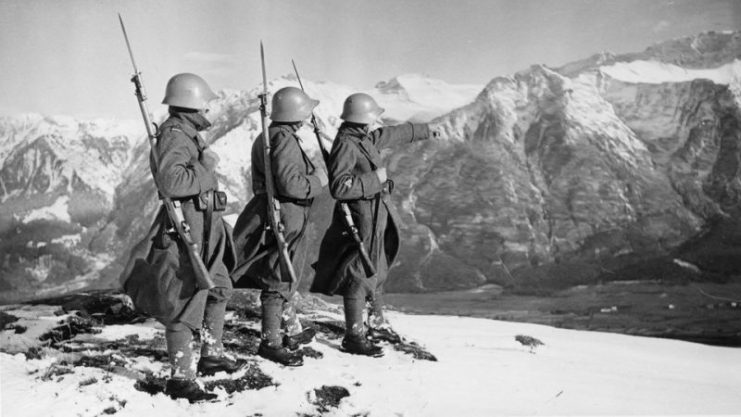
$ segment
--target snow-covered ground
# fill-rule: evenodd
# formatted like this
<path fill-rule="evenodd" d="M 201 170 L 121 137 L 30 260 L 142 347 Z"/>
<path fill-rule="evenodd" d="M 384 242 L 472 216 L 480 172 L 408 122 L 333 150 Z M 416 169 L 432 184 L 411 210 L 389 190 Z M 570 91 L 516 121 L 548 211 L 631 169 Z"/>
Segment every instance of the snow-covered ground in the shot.
<path fill-rule="evenodd" d="M 134 389 L 134 379 L 97 368 L 76 367 L 73 373 L 51 378 L 41 378 L 54 363 L 50 358 L 27 360 L 24 354 L 0 354 L 2 416 L 95 416 L 113 412 L 118 416 L 156 415 L 160 417 L 191 415 L 248 416 L 286 416 L 320 413 L 312 402 L 315 389 L 327 384 L 345 387 L 351 394 L 323 415 L 420 416 L 567 415 L 735 414 L 741 412 L 741 349 L 714 347 L 678 341 L 558 329 L 545 326 L 446 316 L 420 316 L 390 313 L 390 318 L 399 332 L 423 344 L 438 357 L 438 362 L 420 361 L 387 347 L 385 357 L 378 359 L 347 355 L 338 350 L 339 340 L 320 337 L 309 345 L 324 355 L 322 359 L 306 358 L 303 368 L 287 368 L 249 356 L 280 385 L 229 394 L 221 390 L 219 402 L 195 404 L 170 399 L 161 393 L 154 396 Z M 21 350 L 44 330 L 59 320 L 50 309 L 5 311 L 22 318 L 17 324 L 31 326 L 23 335 L 4 330 L 0 339 L 4 351 Z M 150 322 L 137 325 L 106 326 L 104 332 L 91 337 L 115 340 L 135 333 L 143 340 L 162 333 L 161 327 Z M 131 366 L 133 370 L 148 370 L 165 376 L 167 369 L 163 364 L 141 356 Z M 514 340 L 520 334 L 536 337 L 546 344 L 531 351 Z"/>

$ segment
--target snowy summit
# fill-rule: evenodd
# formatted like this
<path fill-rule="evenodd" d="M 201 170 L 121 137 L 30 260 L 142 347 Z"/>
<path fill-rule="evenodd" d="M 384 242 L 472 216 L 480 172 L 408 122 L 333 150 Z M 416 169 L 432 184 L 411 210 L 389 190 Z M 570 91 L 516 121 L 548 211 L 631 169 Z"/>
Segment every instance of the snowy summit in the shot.
<path fill-rule="evenodd" d="M 374 90 L 367 92 L 376 98 L 380 105 L 386 109 L 384 117 L 397 121 L 425 122 L 442 115 L 453 109 L 463 106 L 473 101 L 483 88 L 483 85 L 463 84 L 453 85 L 440 80 L 417 74 L 405 74 L 377 84 Z"/>

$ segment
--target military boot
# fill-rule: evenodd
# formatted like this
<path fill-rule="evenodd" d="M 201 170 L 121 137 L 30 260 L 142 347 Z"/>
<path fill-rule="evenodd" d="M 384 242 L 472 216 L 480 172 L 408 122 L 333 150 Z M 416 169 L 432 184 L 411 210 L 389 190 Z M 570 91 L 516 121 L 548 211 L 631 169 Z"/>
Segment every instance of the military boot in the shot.
<path fill-rule="evenodd" d="M 402 339 L 400 335 L 389 326 L 385 325 L 380 327 L 369 327 L 367 332 L 367 336 L 372 342 L 376 342 L 384 341 L 388 342 L 392 344 L 397 344 L 402 343 Z"/>
<path fill-rule="evenodd" d="M 174 378 L 167 380 L 164 393 L 174 399 L 183 398 L 187 399 L 190 403 L 194 403 L 204 401 L 210 401 L 216 399 L 217 395 L 206 391 L 193 379 Z"/>
<path fill-rule="evenodd" d="M 280 294 L 275 292 L 263 291 L 261 295 L 262 309 L 262 332 L 261 336 L 262 340 L 257 353 L 261 357 L 286 366 L 299 366 L 303 365 L 303 358 L 301 354 L 296 352 L 292 352 L 283 346 L 283 339 L 281 329 L 281 319 L 283 311 L 284 298 Z"/>
<path fill-rule="evenodd" d="M 269 360 L 286 366 L 292 367 L 303 366 L 303 356 L 297 352 L 292 352 L 284 346 L 271 346 L 267 341 L 263 340 L 259 346 L 257 354 L 262 357 Z"/>
<path fill-rule="evenodd" d="M 235 360 L 229 358 L 225 356 L 214 357 L 202 356 L 199 361 L 197 367 L 198 373 L 205 376 L 213 375 L 219 372 L 225 372 L 230 374 L 238 371 L 244 367 L 246 363 L 245 361 Z"/>
<path fill-rule="evenodd" d="M 368 314 L 367 325 L 367 336 L 372 342 L 376 343 L 381 341 L 385 341 L 394 344 L 398 344 L 403 342 L 402 337 L 392 328 L 390 324 L 385 318 L 383 312 L 383 293 L 377 291 L 371 299 L 367 303 Z"/>
<path fill-rule="evenodd" d="M 373 357 L 380 357 L 384 354 L 383 349 L 369 341 L 365 336 L 365 327 L 363 321 L 363 309 L 365 302 L 363 297 L 353 296 L 345 296 L 343 299 L 345 318 L 346 323 L 345 336 L 341 345 L 342 350 L 348 353 L 368 356 Z"/>
<path fill-rule="evenodd" d="M 312 341 L 316 334 L 316 330 L 313 328 L 306 328 L 301 332 L 297 334 L 293 335 L 284 335 L 283 340 L 283 346 L 293 351 L 298 349 L 302 345 L 308 344 Z"/>
<path fill-rule="evenodd" d="M 384 356 L 384 352 L 382 348 L 374 344 L 362 335 L 346 335 L 341 343 L 342 350 L 348 353 L 373 357 L 380 357 Z"/>

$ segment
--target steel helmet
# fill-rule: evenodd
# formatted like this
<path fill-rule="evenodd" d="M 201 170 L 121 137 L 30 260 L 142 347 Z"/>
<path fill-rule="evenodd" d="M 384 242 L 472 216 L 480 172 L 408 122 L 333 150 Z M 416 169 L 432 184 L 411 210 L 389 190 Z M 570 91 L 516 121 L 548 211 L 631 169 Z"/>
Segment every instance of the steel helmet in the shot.
<path fill-rule="evenodd" d="M 203 78 L 191 73 L 182 73 L 172 76 L 167 84 L 165 97 L 161 103 L 171 106 L 199 110 L 206 108 L 208 102 L 218 97 L 211 89 Z"/>
<path fill-rule="evenodd" d="M 320 102 L 311 98 L 303 90 L 290 86 L 279 90 L 272 96 L 272 103 L 271 120 L 277 122 L 299 122 L 305 120 L 311 116 L 313 110 Z"/>
<path fill-rule="evenodd" d="M 344 121 L 361 124 L 369 124 L 377 120 L 378 118 L 384 111 L 369 94 L 362 93 L 356 93 L 347 97 L 344 103 L 343 111 L 340 117 Z"/>

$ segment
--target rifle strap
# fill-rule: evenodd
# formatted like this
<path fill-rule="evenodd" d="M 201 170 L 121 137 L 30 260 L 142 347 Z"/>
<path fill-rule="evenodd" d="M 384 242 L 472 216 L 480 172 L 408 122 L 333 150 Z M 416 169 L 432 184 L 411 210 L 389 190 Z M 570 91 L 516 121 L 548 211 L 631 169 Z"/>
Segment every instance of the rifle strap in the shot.
<path fill-rule="evenodd" d="M 371 261 L 376 264 L 376 270 L 378 267 L 378 262 L 381 255 L 378 246 L 376 242 L 377 231 L 378 225 L 378 219 L 381 199 L 380 194 L 375 198 L 374 207 L 372 233 L 370 245 L 371 257 Z"/>
<path fill-rule="evenodd" d="M 204 263 L 208 268 L 209 262 L 209 257 L 210 243 L 214 205 L 213 203 L 214 195 L 213 191 L 209 191 L 203 194 L 206 198 L 206 208 L 204 212 L 203 238 L 202 245 L 202 258 Z"/>

